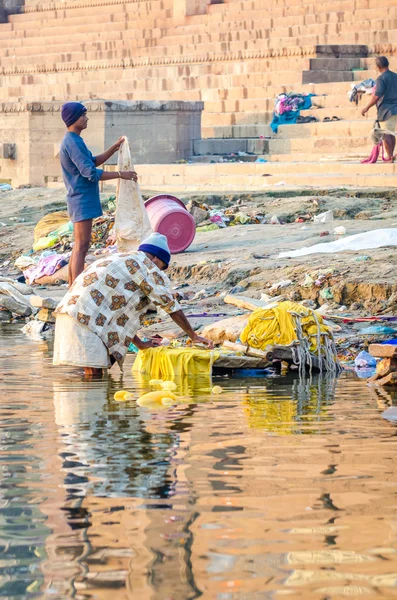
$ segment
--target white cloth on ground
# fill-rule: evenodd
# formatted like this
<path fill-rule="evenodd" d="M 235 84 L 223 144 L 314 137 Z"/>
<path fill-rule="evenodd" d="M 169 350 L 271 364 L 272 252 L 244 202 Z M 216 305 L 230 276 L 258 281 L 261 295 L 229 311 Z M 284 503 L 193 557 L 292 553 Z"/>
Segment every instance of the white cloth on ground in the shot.
<path fill-rule="evenodd" d="M 388 246 L 397 246 L 397 228 L 390 228 L 388 229 L 378 229 L 346 237 L 332 242 L 319 244 L 310 247 L 306 247 L 295 250 L 283 252 L 278 255 L 278 258 L 290 258 L 304 256 L 317 253 L 333 253 L 345 251 L 354 251 L 378 248 Z"/>
<path fill-rule="evenodd" d="M 98 335 L 67 314 L 62 313 L 57 315 L 56 319 L 53 362 L 54 365 L 99 368 L 109 368 L 111 365 L 107 348 Z"/>

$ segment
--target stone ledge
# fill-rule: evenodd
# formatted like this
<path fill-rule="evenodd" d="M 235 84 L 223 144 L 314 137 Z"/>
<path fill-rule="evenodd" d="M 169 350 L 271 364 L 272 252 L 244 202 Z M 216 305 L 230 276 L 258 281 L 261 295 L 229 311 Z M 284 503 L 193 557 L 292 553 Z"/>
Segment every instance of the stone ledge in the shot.
<path fill-rule="evenodd" d="M 58 3 L 40 4 L 33 6 L 29 6 L 21 7 L 21 13 L 29 13 L 50 11 L 57 10 L 63 11 L 67 10 L 83 8 L 89 8 L 98 6 L 102 6 L 118 4 L 145 3 L 149 0 L 96 0 L 92 2 L 84 1 L 80 2 L 78 1 L 70 3 Z"/>
<path fill-rule="evenodd" d="M 84 61 L 68 63 L 57 63 L 26 66 L 0 67 L 0 75 L 10 75 L 78 71 L 102 70 L 118 68 L 123 69 L 148 66 L 175 65 L 215 62 L 237 61 L 255 59 L 264 59 L 282 57 L 316 57 L 315 46 L 306 47 L 291 47 L 279 49 L 261 50 L 251 50 L 234 52 L 210 53 L 186 56 L 142 57 L 144 58 L 96 61 Z M 382 55 L 395 56 L 397 52 L 397 44 L 377 44 L 369 48 L 370 55 Z"/>
<path fill-rule="evenodd" d="M 170 101 L 166 102 L 158 101 L 118 101 L 104 100 L 92 101 L 90 100 L 85 102 L 88 112 L 177 112 L 200 112 L 204 110 L 204 103 L 200 101 L 191 102 L 181 101 Z M 63 103 L 58 101 L 51 102 L 33 102 L 29 103 L 13 102 L 0 103 L 0 113 L 9 113 L 30 112 L 34 113 L 41 112 L 60 112 Z"/>
<path fill-rule="evenodd" d="M 261 59 L 296 56 L 307 57 L 315 57 L 315 46 L 308 47 L 295 47 L 279 49 L 261 50 L 251 50 L 234 52 L 210 53 L 186 56 L 142 57 L 144 58 L 96 61 L 82 61 L 74 63 L 57 63 L 26 66 L 0 67 L 0 74 L 6 75 L 23 74 L 97 70 L 120 68 L 124 69 L 145 66 L 168 65 L 178 65 L 183 64 L 245 60 L 254 59 Z"/>

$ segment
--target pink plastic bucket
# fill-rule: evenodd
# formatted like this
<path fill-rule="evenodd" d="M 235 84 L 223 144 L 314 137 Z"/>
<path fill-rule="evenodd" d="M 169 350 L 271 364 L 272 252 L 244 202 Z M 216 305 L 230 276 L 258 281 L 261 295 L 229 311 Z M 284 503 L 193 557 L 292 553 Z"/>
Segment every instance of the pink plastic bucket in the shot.
<path fill-rule="evenodd" d="M 194 240 L 196 229 L 195 221 L 181 200 L 174 196 L 165 194 L 155 196 L 149 199 L 145 205 L 153 231 L 163 234 L 167 237 L 168 242 L 171 253 L 174 254 L 182 252 L 188 248 Z"/>

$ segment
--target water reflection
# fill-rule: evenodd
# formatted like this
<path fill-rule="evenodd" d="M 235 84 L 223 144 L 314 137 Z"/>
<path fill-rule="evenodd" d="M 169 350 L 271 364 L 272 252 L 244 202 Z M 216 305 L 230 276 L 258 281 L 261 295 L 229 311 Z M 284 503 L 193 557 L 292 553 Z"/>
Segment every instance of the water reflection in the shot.
<path fill-rule="evenodd" d="M 51 343 L 32 342 L 6 327 L 0 340 L 1 387 L 0 461 L 3 475 L 0 482 L 0 594 L 8 598 L 114 598 L 186 599 L 202 597 L 224 600 L 275 598 L 284 595 L 304 599 L 353 596 L 392 597 L 397 595 L 395 480 L 396 425 L 381 418 L 383 411 L 395 403 L 395 396 L 386 390 L 371 388 L 345 374 L 338 380 L 315 379 L 304 382 L 283 377 L 248 380 L 220 380 L 225 393 L 216 397 L 210 395 L 210 382 L 186 381 L 178 388 L 185 398 L 170 409 L 157 412 L 137 407 L 135 399 L 148 388 L 145 380 L 134 380 L 127 369 L 125 378 L 86 382 L 71 372 L 50 367 Z M 133 390 L 134 400 L 123 403 L 113 401 L 114 392 L 122 388 Z"/>

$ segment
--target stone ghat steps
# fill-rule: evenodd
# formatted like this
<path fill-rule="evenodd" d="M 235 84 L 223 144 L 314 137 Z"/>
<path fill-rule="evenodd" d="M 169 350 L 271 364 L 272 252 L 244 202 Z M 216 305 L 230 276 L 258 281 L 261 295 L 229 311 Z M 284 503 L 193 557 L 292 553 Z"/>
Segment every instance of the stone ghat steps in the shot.
<path fill-rule="evenodd" d="M 260 125 L 269 124 L 273 118 L 273 110 L 260 110 L 261 101 L 257 102 L 256 110 L 250 110 L 246 109 L 242 101 L 237 101 L 232 103 L 237 105 L 237 110 L 231 111 L 226 111 L 224 107 L 225 102 L 213 103 L 205 102 L 205 126 L 221 127 L 225 127 L 248 124 L 253 125 Z M 346 108 L 334 107 L 329 109 L 325 108 L 315 108 L 305 111 L 301 111 L 301 116 L 304 117 L 310 116 L 315 118 L 321 123 L 327 118 L 337 117 L 343 121 L 357 120 L 362 118 L 360 113 L 366 101 L 361 102 L 359 106 L 352 104 L 348 106 L 345 99 Z M 371 120 L 371 116 L 375 117 L 374 108 L 369 114 L 367 121 Z M 215 106 L 220 106 L 219 110 L 214 110 L 210 107 Z M 238 108 L 241 104 L 241 109 Z"/>
<path fill-rule="evenodd" d="M 366 19 L 379 18 L 379 11 L 383 9 L 392 10 L 396 7 L 394 0 L 376 0 L 360 3 L 353 1 L 315 3 L 311 0 L 310 2 L 284 5 L 280 4 L 276 6 L 266 0 L 239 0 L 235 2 L 226 2 L 222 4 L 208 5 L 208 11 L 212 22 L 218 19 L 230 20 L 231 16 L 236 13 L 251 15 L 256 21 L 256 15 L 262 18 L 283 19 L 289 19 L 288 23 L 292 26 L 300 22 L 311 24 L 322 22 L 343 22 L 345 14 L 350 21 L 352 13 L 359 21 L 364 15 Z M 10 23 L 17 23 L 31 21 L 40 22 L 46 19 L 53 19 L 67 14 L 71 19 L 74 12 L 77 16 L 92 17 L 94 7 L 96 16 L 102 12 L 109 14 L 109 9 L 108 5 L 95 2 L 92 8 L 86 1 L 83 7 L 77 2 L 59 3 L 43 3 L 34 7 L 26 4 L 26 12 L 16 15 L 10 15 Z M 154 7 L 156 0 L 142 0 L 138 2 L 127 0 L 121 4 L 112 4 L 111 14 L 118 12 L 132 12 L 137 9 L 144 10 L 150 15 L 150 11 Z M 206 23 L 209 15 L 194 15 L 194 24 Z M 168 3 L 166 8 L 172 8 L 172 4 Z"/>
<path fill-rule="evenodd" d="M 395 28 L 396 7 L 389 9 L 387 16 L 373 15 L 371 11 L 359 13 L 345 13 L 343 21 L 337 18 L 337 13 L 329 13 L 335 15 L 335 20 L 328 18 L 312 23 L 305 18 L 297 21 L 296 17 L 280 17 L 279 19 L 264 17 L 260 11 L 250 12 L 244 11 L 235 15 L 229 15 L 229 21 L 220 20 L 211 15 L 205 22 L 175 26 L 171 9 L 147 7 L 136 4 L 125 5 L 124 9 L 113 13 L 99 12 L 95 18 L 95 25 L 91 22 L 87 23 L 87 16 L 73 10 L 47 18 L 24 21 L 25 15 L 17 15 L 19 19 L 3 25 L 1 29 L 8 32 L 9 40 L 30 37 L 45 37 L 52 34 L 56 35 L 61 27 L 76 31 L 94 30 L 103 24 L 118 26 L 133 21 L 137 30 L 145 28 L 153 31 L 153 37 L 159 37 L 155 29 L 159 28 L 167 38 L 180 38 L 180 43 L 184 43 L 194 36 L 203 36 L 211 34 L 231 35 L 235 31 L 240 34 L 248 30 L 260 38 L 297 37 L 304 35 L 338 35 L 348 30 L 352 33 L 375 29 L 381 31 Z M 126 11 L 127 6 L 135 9 Z M 137 20 L 141 21 L 137 27 Z"/>
<path fill-rule="evenodd" d="M 376 115 L 375 108 L 370 112 L 367 118 L 360 116 L 360 110 L 357 106 L 348 119 L 324 121 L 325 117 L 332 119 L 336 114 L 337 110 L 329 111 L 314 110 L 301 112 L 301 117 L 315 116 L 319 122 L 290 124 L 279 127 L 277 138 L 327 136 L 332 130 L 332 135 L 336 134 L 347 137 L 358 135 L 369 135 Z M 273 113 L 220 113 L 204 112 L 202 118 L 202 137 L 232 138 L 239 137 L 257 137 L 261 135 L 272 135 L 269 125 L 273 117 Z M 268 129 L 270 133 L 262 133 Z M 253 132 L 248 134 L 244 132 Z"/>
<path fill-rule="evenodd" d="M 313 47 L 323 42 L 327 44 L 347 43 L 359 37 L 365 44 L 390 43 L 397 41 L 396 34 L 397 18 L 387 20 L 347 23 L 345 29 L 337 27 L 320 33 L 321 27 L 315 26 L 313 33 L 308 32 L 306 27 L 299 32 L 294 33 L 291 28 L 278 28 L 263 30 L 258 21 L 255 28 L 248 30 L 232 30 L 228 32 L 217 31 L 215 25 L 209 26 L 201 33 L 168 35 L 165 29 L 154 28 L 151 30 L 150 23 L 141 20 L 141 26 L 137 27 L 136 19 L 126 19 L 109 22 L 100 22 L 96 25 L 85 22 L 80 25 L 70 26 L 61 21 L 56 20 L 52 25 L 46 28 L 38 26 L 32 30 L 24 30 L 20 32 L 10 31 L 0 26 L 0 38 L 6 40 L 10 56 L 14 48 L 32 47 L 46 49 L 46 44 L 60 46 L 69 40 L 82 44 L 81 34 L 97 35 L 96 41 L 101 43 L 103 33 L 106 41 L 127 39 L 136 47 L 158 46 L 165 49 L 172 48 L 171 54 L 176 48 L 185 47 L 185 54 L 190 53 L 192 49 L 203 50 L 202 46 L 209 43 L 210 47 L 207 52 L 216 51 L 215 46 L 223 43 L 224 47 L 217 49 L 232 51 L 262 49 L 280 50 L 298 43 L 300 47 Z M 95 38 L 88 38 L 87 41 L 95 41 Z M 70 42 L 66 49 L 71 50 Z"/>
<path fill-rule="evenodd" d="M 85 34 L 97 34 L 97 41 L 100 41 L 100 33 L 105 33 L 108 39 L 119 39 L 129 35 L 125 31 L 132 30 L 130 37 L 132 42 L 141 43 L 143 47 L 158 45 L 162 47 L 173 48 L 180 46 L 187 46 L 192 49 L 203 44 L 224 44 L 229 51 L 262 47 L 274 49 L 288 47 L 297 43 L 301 46 L 313 46 L 322 43 L 349 43 L 358 36 L 363 43 L 393 43 L 396 39 L 397 18 L 356 21 L 340 24 L 304 26 L 297 28 L 276 26 L 265 30 L 258 19 L 254 28 L 220 31 L 212 24 L 204 25 L 201 33 L 183 33 L 179 31 L 171 36 L 164 27 L 158 31 L 154 24 L 146 21 L 139 14 L 131 16 L 120 13 L 114 16 L 115 20 L 107 23 L 105 14 L 98 17 L 98 23 L 88 23 L 85 18 L 81 24 L 70 25 L 66 19 L 57 19 L 47 26 L 38 24 L 31 29 L 11 30 L 0 25 L 0 37 L 7 40 L 10 54 L 14 48 L 29 46 L 40 48 L 45 47 L 47 43 L 51 45 L 60 45 L 63 41 L 68 42 L 68 36 L 72 36 L 71 41 L 78 35 Z M 166 17 L 167 11 L 155 11 L 151 14 L 162 19 Z M 138 34 L 142 30 L 146 31 L 144 39 Z M 141 26 L 137 27 L 136 19 L 141 20 Z M 238 49 L 232 42 L 239 42 Z M 213 47 L 207 51 L 216 51 Z"/>
<path fill-rule="evenodd" d="M 245 191 L 250 190 L 254 191 L 278 189 L 292 187 L 334 188 L 341 187 L 391 188 L 397 185 L 396 165 L 388 164 L 371 165 L 331 163 L 297 163 L 285 162 L 281 163 L 227 163 L 180 165 L 139 165 L 138 173 L 141 187 L 170 193 L 180 191 L 228 190 Z"/>
<path fill-rule="evenodd" d="M 152 94 L 151 99 L 167 99 L 167 93 L 174 93 L 173 99 L 201 99 L 205 101 L 209 96 L 208 90 L 214 90 L 214 95 L 239 87 L 240 98 L 251 95 L 251 88 L 272 88 L 270 92 L 263 91 L 263 110 L 273 110 L 275 96 L 285 88 L 286 81 L 295 82 L 294 87 L 301 92 L 309 92 L 317 87 L 299 85 L 290 71 L 271 73 L 259 73 L 236 75 L 207 75 L 192 77 L 179 74 L 177 66 L 169 66 L 153 70 L 150 76 L 143 75 L 140 69 L 132 68 L 119 69 L 115 68 L 103 69 L 104 68 L 66 72 L 62 70 L 53 73 L 13 74 L 5 74 L 1 77 L 0 97 L 6 101 L 8 95 L 9 101 L 22 94 L 11 92 L 13 88 L 22 87 L 30 99 L 42 98 L 46 100 L 55 95 L 55 99 L 63 98 L 62 94 L 68 84 L 67 96 L 76 96 L 80 99 L 93 97 L 98 93 L 109 97 L 108 85 L 112 85 L 112 98 L 133 99 L 144 99 L 138 95 L 145 92 Z M 348 106 L 349 83 L 345 83 L 343 93 L 335 95 L 333 106 Z M 313 100 L 322 106 L 332 105 L 330 100 L 325 104 L 322 95 Z M 364 78 L 361 71 L 357 80 Z M 332 91 L 334 85 L 330 85 L 328 90 Z"/>
<path fill-rule="evenodd" d="M 226 0 L 221 4 L 210 5 L 208 9 L 210 13 L 218 13 L 241 9 L 254 10 L 257 5 L 259 10 L 259 8 L 267 8 L 272 11 L 280 13 L 287 12 L 295 15 L 327 13 L 335 11 L 341 13 L 348 11 L 353 11 L 358 8 L 363 10 L 370 9 L 382 9 L 396 6 L 394 0 L 365 0 L 358 2 L 355 0 L 341 0 L 333 2 L 327 1 L 317 3 L 313 3 L 313 0 L 288 0 L 278 1 L 276 6 L 266 0 Z"/>

